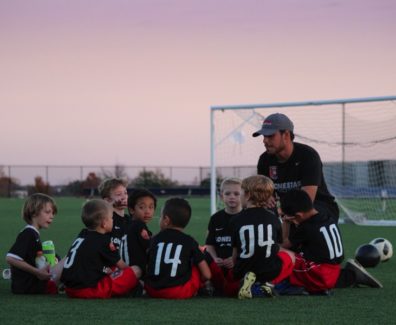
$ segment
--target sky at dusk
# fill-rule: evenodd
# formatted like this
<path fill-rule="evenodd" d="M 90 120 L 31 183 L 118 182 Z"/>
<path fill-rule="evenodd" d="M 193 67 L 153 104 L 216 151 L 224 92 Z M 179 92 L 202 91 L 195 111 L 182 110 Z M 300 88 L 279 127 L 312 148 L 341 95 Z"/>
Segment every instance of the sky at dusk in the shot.
<path fill-rule="evenodd" d="M 210 106 L 396 95 L 396 2 L 392 0 L 201 0 L 197 1 L 175 0 L 36 0 L 0 0 L 0 165 L 19 164 L 73 164 L 80 165 L 99 164 L 205 166 L 210 164 Z M 258 157 L 252 157 L 253 166 Z"/>

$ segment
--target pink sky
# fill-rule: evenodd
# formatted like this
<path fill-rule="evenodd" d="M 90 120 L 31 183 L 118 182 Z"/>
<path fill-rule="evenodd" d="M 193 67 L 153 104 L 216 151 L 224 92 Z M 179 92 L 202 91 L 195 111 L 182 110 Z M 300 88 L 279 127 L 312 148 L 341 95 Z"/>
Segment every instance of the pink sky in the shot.
<path fill-rule="evenodd" d="M 0 111 L 2 124 L 0 130 L 0 165 L 17 164 L 99 164 L 205 166 L 210 162 L 209 106 L 216 105 L 262 103 L 396 95 L 396 2 L 392 0 L 358 0 L 340 1 L 310 0 L 275 0 L 261 1 L 245 0 L 155 1 L 115 0 L 39 0 L 0 0 Z M 253 166 L 258 157 L 252 157 Z"/>

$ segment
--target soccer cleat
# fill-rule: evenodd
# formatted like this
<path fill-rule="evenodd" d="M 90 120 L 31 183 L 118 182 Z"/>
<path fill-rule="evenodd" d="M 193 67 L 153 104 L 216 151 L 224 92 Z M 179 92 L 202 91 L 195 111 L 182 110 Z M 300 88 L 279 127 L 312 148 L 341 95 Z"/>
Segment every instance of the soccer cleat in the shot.
<path fill-rule="evenodd" d="M 269 297 L 271 297 L 270 298 L 275 296 L 275 292 L 273 291 L 273 287 L 272 285 L 268 283 L 262 284 L 258 282 L 255 282 L 251 288 L 252 297 L 256 298 Z"/>
<path fill-rule="evenodd" d="M 252 272 L 247 272 L 245 275 L 241 284 L 241 286 L 238 293 L 238 299 L 251 299 L 252 297 L 252 293 L 251 289 L 256 280 L 256 275 Z"/>
<path fill-rule="evenodd" d="M 348 260 L 345 265 L 345 269 L 347 269 L 351 271 L 355 274 L 355 286 L 360 285 L 365 285 L 374 288 L 383 288 L 383 285 L 364 268 L 360 263 L 353 259 L 348 259 Z"/>

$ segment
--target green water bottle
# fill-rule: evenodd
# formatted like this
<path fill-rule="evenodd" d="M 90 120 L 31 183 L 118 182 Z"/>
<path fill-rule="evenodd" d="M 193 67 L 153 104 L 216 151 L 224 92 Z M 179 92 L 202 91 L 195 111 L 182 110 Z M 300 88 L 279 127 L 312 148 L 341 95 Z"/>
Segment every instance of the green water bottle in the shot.
<path fill-rule="evenodd" d="M 43 254 L 45 257 L 47 262 L 50 266 L 54 266 L 56 264 L 56 260 L 55 249 L 53 241 L 49 240 L 42 243 Z"/>

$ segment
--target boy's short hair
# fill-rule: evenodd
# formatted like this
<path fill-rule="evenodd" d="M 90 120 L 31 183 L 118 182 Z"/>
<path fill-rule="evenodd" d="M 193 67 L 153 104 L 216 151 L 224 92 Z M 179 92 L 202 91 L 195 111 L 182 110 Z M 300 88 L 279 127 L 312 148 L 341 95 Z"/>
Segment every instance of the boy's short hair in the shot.
<path fill-rule="evenodd" d="M 154 208 L 156 208 L 157 204 L 157 199 L 154 194 L 150 191 L 142 188 L 143 189 L 137 189 L 130 193 L 128 197 L 128 208 L 134 208 L 137 202 L 140 198 L 149 197 L 153 199 L 154 203 Z"/>
<path fill-rule="evenodd" d="M 313 207 L 313 203 L 307 192 L 303 190 L 299 189 L 294 189 L 287 192 L 281 197 L 280 202 L 282 213 L 292 216 L 296 215 L 296 213 L 301 212 L 306 212 L 310 211 Z"/>
<path fill-rule="evenodd" d="M 261 175 L 251 176 L 243 179 L 241 186 L 245 193 L 249 193 L 249 200 L 255 205 L 259 207 L 265 207 L 268 200 L 273 194 L 274 190 L 274 184 L 271 179 L 265 176 Z"/>
<path fill-rule="evenodd" d="M 103 200 L 99 199 L 93 199 L 88 201 L 83 205 L 82 210 L 81 218 L 83 223 L 88 229 L 93 230 L 97 228 L 105 217 L 107 212 L 112 211 L 111 205 L 107 202 Z"/>
<path fill-rule="evenodd" d="M 242 180 L 238 178 L 234 177 L 228 177 L 230 178 L 226 178 L 221 182 L 220 189 L 220 193 L 222 193 L 226 185 L 240 185 L 241 187 L 242 181 Z"/>
<path fill-rule="evenodd" d="M 173 226 L 184 228 L 187 226 L 191 217 L 191 207 L 189 203 L 185 199 L 181 198 L 169 198 L 165 203 L 162 210 L 162 216 L 168 216 Z"/>
<path fill-rule="evenodd" d="M 49 196 L 45 194 L 39 193 L 35 193 L 28 197 L 25 202 L 22 211 L 22 216 L 26 223 L 31 224 L 32 222 L 32 218 L 37 215 L 38 215 L 40 211 L 44 208 L 44 207 L 48 202 L 51 206 L 53 211 L 54 216 L 57 212 L 57 207 L 55 201 Z"/>
<path fill-rule="evenodd" d="M 126 187 L 127 185 L 125 181 L 119 178 L 109 178 L 107 179 L 106 179 L 99 185 L 98 190 L 102 198 L 109 198 L 111 195 L 111 191 L 115 189 L 119 186 L 123 186 Z"/>

